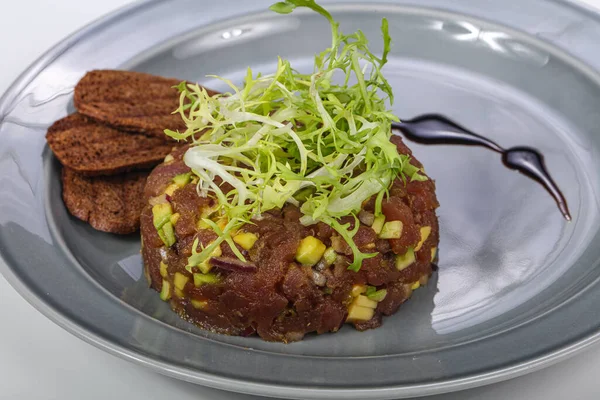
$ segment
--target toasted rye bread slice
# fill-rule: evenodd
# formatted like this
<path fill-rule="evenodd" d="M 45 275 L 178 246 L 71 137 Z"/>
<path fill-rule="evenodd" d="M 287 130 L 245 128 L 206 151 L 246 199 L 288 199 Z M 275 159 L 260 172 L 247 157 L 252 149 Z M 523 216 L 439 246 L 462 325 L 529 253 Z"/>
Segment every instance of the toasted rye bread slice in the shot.
<path fill-rule="evenodd" d="M 89 176 L 104 175 L 112 175 L 133 170 L 148 169 L 158 164 L 172 151 L 174 143 L 160 138 L 124 132 L 92 120 L 79 114 L 72 114 L 54 123 L 47 132 L 46 138 L 50 148 L 62 164 L 80 174 Z"/>
<path fill-rule="evenodd" d="M 184 131 L 186 127 L 180 115 L 172 114 L 179 106 L 179 91 L 172 87 L 178 85 L 181 81 L 138 72 L 111 70 L 95 70 L 87 73 L 79 82 L 75 88 L 74 99 L 75 107 L 80 113 L 110 125 L 124 130 L 143 133 L 148 135 L 164 137 L 164 129 Z M 216 92 L 208 91 L 212 95 Z"/>
<path fill-rule="evenodd" d="M 94 228 L 101 231 L 119 234 L 127 234 L 139 230 L 141 212 L 143 208 L 143 191 L 149 171 L 131 172 L 119 175 L 106 177 L 87 177 L 80 175 L 68 168 L 63 168 L 62 174 L 63 194 L 64 203 L 71 214 L 80 219 L 89 223 Z"/>

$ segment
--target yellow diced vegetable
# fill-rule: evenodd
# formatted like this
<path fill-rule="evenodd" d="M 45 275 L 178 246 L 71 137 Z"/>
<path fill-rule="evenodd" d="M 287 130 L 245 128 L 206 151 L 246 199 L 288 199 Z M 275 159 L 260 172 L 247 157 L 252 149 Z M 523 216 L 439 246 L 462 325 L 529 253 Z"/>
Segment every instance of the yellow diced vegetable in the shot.
<path fill-rule="evenodd" d="M 324 260 L 327 265 L 331 265 L 335 262 L 337 258 L 337 254 L 333 248 L 329 246 L 325 251 L 323 255 Z"/>
<path fill-rule="evenodd" d="M 415 258 L 414 250 L 410 247 L 405 254 L 396 256 L 396 266 L 397 270 L 401 271 L 405 269 L 414 263 L 416 259 Z"/>
<path fill-rule="evenodd" d="M 167 267 L 168 268 L 167 264 L 161 261 L 160 264 L 160 275 L 164 278 L 166 278 L 168 273 Z"/>
<path fill-rule="evenodd" d="M 212 265 L 207 261 L 209 260 L 206 260 L 204 261 L 198 265 L 197 266 L 200 271 L 204 274 L 208 274 L 212 268 Z"/>
<path fill-rule="evenodd" d="M 183 291 L 177 288 L 175 288 L 175 295 L 180 298 L 185 298 L 185 295 Z"/>
<path fill-rule="evenodd" d="M 168 155 L 164 158 L 164 162 L 166 163 L 170 163 L 170 162 L 174 161 L 174 157 L 170 154 Z"/>
<path fill-rule="evenodd" d="M 379 234 L 379 238 L 384 239 L 398 239 L 401 237 L 403 229 L 403 223 L 400 221 L 389 221 L 384 224 Z"/>
<path fill-rule="evenodd" d="M 202 274 L 197 273 L 193 274 L 194 281 L 194 284 L 197 288 L 205 284 L 214 284 L 219 283 L 220 280 L 218 276 L 214 274 Z"/>
<path fill-rule="evenodd" d="M 191 303 L 195 309 L 202 309 L 206 307 L 208 304 L 208 302 L 207 301 L 203 301 L 191 299 Z"/>
<path fill-rule="evenodd" d="M 160 298 L 164 301 L 166 301 L 170 299 L 171 297 L 171 286 L 169 282 L 165 280 L 163 280 L 162 284 L 162 288 L 160 294 Z"/>
<path fill-rule="evenodd" d="M 373 318 L 375 310 L 371 308 L 359 306 L 354 303 L 350 305 L 348 314 L 346 322 L 350 322 L 367 321 Z"/>
<path fill-rule="evenodd" d="M 216 223 L 218 227 L 222 230 L 224 230 L 227 225 L 229 221 L 227 217 L 222 217 L 224 218 L 220 218 Z"/>
<path fill-rule="evenodd" d="M 431 250 L 431 261 L 432 263 L 435 259 L 437 254 L 437 247 L 432 247 Z"/>
<path fill-rule="evenodd" d="M 202 219 L 199 219 L 196 225 L 198 229 L 212 229 L 211 226 Z"/>
<path fill-rule="evenodd" d="M 203 262 L 197 266 L 203 274 L 208 274 L 212 268 L 212 264 L 210 266 L 209 259 L 208 259 Z M 222 255 L 222 251 L 219 245 L 213 251 L 211 254 L 211 257 L 219 257 Z"/>
<path fill-rule="evenodd" d="M 170 203 L 162 203 L 154 205 L 152 209 L 153 217 L 153 224 L 157 230 L 162 229 L 163 225 L 170 221 L 170 218 L 173 212 Z"/>
<path fill-rule="evenodd" d="M 371 227 L 375 232 L 376 234 L 380 234 L 384 225 L 385 221 L 385 217 L 384 215 L 380 215 L 380 216 L 375 217 L 374 221 Z"/>
<path fill-rule="evenodd" d="M 312 236 L 308 236 L 301 241 L 296 253 L 296 260 L 303 265 L 308 266 L 312 266 L 316 264 L 321 258 L 326 250 L 326 246 L 318 239 Z"/>
<path fill-rule="evenodd" d="M 171 215 L 170 220 L 171 224 L 174 225 L 176 224 L 179 219 L 181 215 L 179 213 L 175 213 Z"/>
<path fill-rule="evenodd" d="M 420 228 L 420 232 L 421 238 L 414 250 L 419 251 L 425 242 L 428 238 L 431 232 L 431 227 L 429 226 L 425 226 Z"/>
<path fill-rule="evenodd" d="M 179 272 L 176 272 L 174 276 L 174 284 L 176 288 L 183 291 L 185 286 L 189 280 L 189 277 Z"/>
<path fill-rule="evenodd" d="M 159 236 L 163 241 L 167 247 L 171 247 L 176 241 L 176 238 L 173 226 L 169 220 L 168 222 L 163 225 L 162 228 L 157 231 L 157 232 Z"/>
<path fill-rule="evenodd" d="M 172 196 L 177 189 L 179 189 L 179 186 L 176 184 L 171 184 L 166 188 L 165 193 L 166 194 L 170 196 Z"/>
<path fill-rule="evenodd" d="M 411 296 L 413 292 L 412 285 L 410 284 L 405 284 L 403 285 L 405 293 L 407 298 L 411 297 Z"/>
<path fill-rule="evenodd" d="M 380 302 L 384 300 L 387 295 L 387 290 L 385 289 L 381 289 L 369 294 L 367 294 L 367 296 L 368 298 L 373 301 Z"/>
<path fill-rule="evenodd" d="M 201 219 L 205 218 L 209 218 L 210 220 L 211 215 L 215 213 L 219 207 L 215 206 L 210 207 L 206 206 L 202 206 L 200 211 L 201 215 Z"/>
<path fill-rule="evenodd" d="M 254 233 L 245 232 L 237 234 L 233 237 L 233 241 L 239 245 L 244 249 L 246 250 L 250 250 L 254 245 L 258 238 Z"/>
<path fill-rule="evenodd" d="M 416 289 L 420 288 L 421 285 L 419 281 L 415 282 L 414 282 L 411 287 L 412 290 L 416 290 Z"/>
<path fill-rule="evenodd" d="M 352 303 L 358 306 L 370 308 L 374 309 L 377 308 L 377 302 L 369 299 L 368 297 L 363 295 L 358 295 Z"/>
<path fill-rule="evenodd" d="M 352 296 L 352 297 L 356 297 L 360 295 L 361 294 L 365 293 L 367 289 L 366 285 L 354 285 L 351 292 Z"/>
<path fill-rule="evenodd" d="M 184 187 L 186 185 L 191 181 L 191 177 L 192 173 L 188 171 L 188 173 L 179 174 L 173 178 L 173 182 L 180 188 Z"/>

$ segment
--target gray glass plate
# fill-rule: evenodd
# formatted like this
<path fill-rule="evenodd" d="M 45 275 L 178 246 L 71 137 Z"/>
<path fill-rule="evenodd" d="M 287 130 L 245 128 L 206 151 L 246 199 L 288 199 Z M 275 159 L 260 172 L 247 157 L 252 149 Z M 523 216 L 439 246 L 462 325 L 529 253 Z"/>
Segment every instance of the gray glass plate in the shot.
<path fill-rule="evenodd" d="M 346 33 L 361 28 L 371 40 L 375 51 L 381 50 L 379 27 L 382 16 L 389 19 L 394 48 L 386 71 L 396 93 L 395 113 L 406 118 L 425 112 L 440 112 L 506 146 L 527 145 L 542 149 L 550 171 L 566 194 L 574 219 L 567 224 L 543 189 L 526 178 L 502 167 L 498 156 L 482 149 L 442 146 L 412 146 L 439 187 L 441 232 L 440 269 L 434 280 L 379 329 L 361 333 L 347 327 L 335 335 L 308 336 L 303 342 L 287 345 L 263 342 L 256 338 L 227 337 L 203 332 L 178 319 L 143 281 L 137 235 L 121 237 L 98 232 L 68 215 L 62 202 L 58 164 L 45 144 L 44 135 L 48 125 L 72 111 L 72 88 L 88 69 L 125 68 L 198 81 L 219 90 L 223 85 L 205 75 L 220 74 L 239 83 L 247 66 L 267 73 L 273 70 L 278 55 L 291 59 L 298 70 L 310 70 L 313 54 L 325 48 L 330 40 L 327 23 L 315 14 L 301 11 L 285 17 L 265 11 L 272 0 L 238 1 L 179 0 L 143 2 L 100 20 L 57 45 L 27 70 L 0 100 L 0 251 L 7 265 L 2 273 L 27 300 L 62 327 L 96 346 L 167 375 L 222 389 L 281 397 L 347 399 L 396 398 L 451 391 L 509 378 L 554 363 L 598 340 L 600 329 L 600 283 L 600 202 L 600 127 L 600 23 L 598 15 L 564 2 L 536 0 L 476 1 L 464 0 L 402 0 L 371 3 L 355 1 L 329 5 Z"/>

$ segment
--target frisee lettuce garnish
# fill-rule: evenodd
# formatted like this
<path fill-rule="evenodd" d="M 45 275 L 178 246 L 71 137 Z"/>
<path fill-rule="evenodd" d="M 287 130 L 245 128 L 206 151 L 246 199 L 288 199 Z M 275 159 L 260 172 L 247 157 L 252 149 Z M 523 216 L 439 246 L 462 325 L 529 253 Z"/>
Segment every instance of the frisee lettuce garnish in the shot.
<path fill-rule="evenodd" d="M 249 68 L 242 88 L 221 77 L 232 89 L 232 93 L 209 96 L 204 88 L 183 82 L 178 88 L 181 94 L 179 112 L 187 127 L 185 132 L 164 131 L 172 138 L 192 141 L 193 145 L 185 154 L 184 161 L 199 178 L 198 193 L 202 196 L 213 195 L 218 201 L 217 215 L 224 224 L 218 225 L 208 218 L 203 221 L 219 235 L 219 239 L 205 248 L 198 249 L 195 242 L 193 254 L 188 261 L 189 269 L 207 260 L 218 245 L 224 241 L 235 249 L 231 234 L 267 210 L 283 207 L 286 202 L 299 206 L 302 214 L 301 222 L 306 225 L 322 222 L 331 226 L 349 245 L 353 252 L 353 261 L 348 269 L 359 271 L 363 260 L 377 255 L 362 253 L 352 239 L 360 226 L 356 216 L 364 201 L 376 195 L 376 214 L 381 213 L 381 203 L 394 178 L 427 180 L 411 163 L 408 156 L 399 154 L 391 141 L 391 122 L 398 119 L 386 108 L 386 101 L 393 102 L 392 88 L 381 73 L 391 47 L 387 20 L 383 19 L 381 29 L 383 35 L 384 49 L 381 59 L 370 52 L 366 36 L 361 31 L 345 36 L 330 14 L 313 0 L 286 0 L 272 5 L 271 10 L 280 13 L 289 13 L 298 7 L 307 7 L 324 16 L 330 22 L 332 33 L 332 47 L 315 56 L 314 73 L 302 74 L 293 69 L 289 61 L 278 58 L 276 73 L 268 75 L 255 74 Z M 348 224 L 341 224 L 338 218 L 353 215 L 356 222 L 352 230 Z M 234 189 L 226 193 L 214 182 L 217 177 Z M 334 76 L 340 77 L 341 84 L 334 83 Z"/>

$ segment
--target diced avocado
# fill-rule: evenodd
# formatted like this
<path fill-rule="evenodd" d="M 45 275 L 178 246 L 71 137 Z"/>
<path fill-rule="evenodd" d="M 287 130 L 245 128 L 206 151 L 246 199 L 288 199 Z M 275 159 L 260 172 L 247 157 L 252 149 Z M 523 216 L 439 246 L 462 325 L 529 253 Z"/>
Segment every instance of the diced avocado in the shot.
<path fill-rule="evenodd" d="M 385 222 L 379 234 L 379 238 L 384 239 L 398 239 L 401 237 L 403 229 L 403 223 L 400 221 L 388 221 L 390 222 Z"/>
<path fill-rule="evenodd" d="M 371 227 L 375 232 L 375 233 L 379 235 L 381 232 L 385 222 L 385 216 L 383 215 L 378 215 L 380 216 L 376 216 L 373 223 Z"/>
<path fill-rule="evenodd" d="M 432 263 L 435 259 L 437 254 L 437 247 L 432 247 L 431 250 L 431 261 Z"/>
<path fill-rule="evenodd" d="M 159 235 L 167 247 L 171 247 L 176 241 L 173 225 L 172 226 L 171 222 L 168 222 L 163 225 L 162 229 L 158 230 Z M 161 234 L 162 231 L 162 236 Z"/>
<path fill-rule="evenodd" d="M 359 306 L 354 303 L 350 305 L 348 314 L 346 322 L 352 322 L 367 321 L 373 318 L 375 309 Z"/>
<path fill-rule="evenodd" d="M 376 302 L 380 302 L 384 300 L 387 294 L 387 290 L 385 289 L 381 289 L 371 293 L 367 294 L 367 297 L 371 300 L 375 301 Z"/>
<path fill-rule="evenodd" d="M 428 238 L 431 232 L 431 227 L 429 226 L 425 226 L 420 228 L 420 232 L 421 238 L 414 250 L 419 251 L 425 242 Z"/>
<path fill-rule="evenodd" d="M 166 278 L 168 274 L 168 272 L 167 268 L 168 268 L 167 264 L 161 261 L 160 264 L 160 275 L 164 278 Z"/>
<path fill-rule="evenodd" d="M 176 224 L 179 219 L 181 215 L 179 213 L 175 213 L 171 215 L 170 220 L 171 224 L 174 225 Z"/>
<path fill-rule="evenodd" d="M 308 236 L 301 241 L 296 253 L 296 260 L 303 265 L 308 266 L 312 266 L 316 264 L 321 258 L 326 250 L 326 246 L 318 239 L 312 236 Z"/>
<path fill-rule="evenodd" d="M 416 289 L 420 288 L 421 285 L 419 281 L 417 281 L 413 283 L 411 287 L 412 290 L 416 290 Z"/>
<path fill-rule="evenodd" d="M 353 285 L 351 293 L 352 297 L 357 297 L 361 294 L 365 293 L 367 290 L 367 286 L 365 285 Z"/>
<path fill-rule="evenodd" d="M 229 219 L 226 217 L 222 217 L 224 218 L 221 218 L 216 222 L 218 226 L 221 230 L 224 230 L 229 222 Z"/>
<path fill-rule="evenodd" d="M 197 265 L 197 268 L 204 274 L 208 274 L 212 268 L 212 265 L 209 264 L 208 260 L 205 260 L 205 261 Z"/>
<path fill-rule="evenodd" d="M 168 242 L 168 241 L 164 232 L 162 228 L 160 230 L 159 228 L 157 232 L 160 238 L 166 246 Z"/>
<path fill-rule="evenodd" d="M 414 263 L 416 259 L 415 258 L 415 254 L 413 249 L 409 248 L 405 254 L 396 256 L 396 266 L 397 270 L 401 271 L 405 269 Z"/>
<path fill-rule="evenodd" d="M 208 304 L 208 302 L 206 301 L 204 301 L 192 299 L 191 302 L 192 306 L 197 309 L 201 309 L 205 308 Z"/>
<path fill-rule="evenodd" d="M 171 287 L 170 283 L 166 280 L 163 280 L 162 284 L 162 288 L 160 294 L 160 298 L 164 301 L 166 301 L 170 299 L 171 297 Z"/>
<path fill-rule="evenodd" d="M 170 203 L 161 203 L 153 206 L 152 210 L 153 216 L 153 224 L 157 230 L 161 229 L 163 225 L 169 221 L 172 214 L 173 214 L 172 209 Z"/>
<path fill-rule="evenodd" d="M 205 284 L 216 284 L 220 282 L 220 278 L 215 274 L 209 274 L 211 273 L 205 274 L 196 273 L 192 275 L 194 279 L 194 284 L 197 288 Z"/>
<path fill-rule="evenodd" d="M 173 178 L 173 182 L 180 188 L 184 187 L 186 185 L 191 181 L 192 177 L 192 172 L 187 172 L 189 173 L 185 173 L 177 175 Z"/>
<path fill-rule="evenodd" d="M 377 302 L 369 299 L 368 297 L 363 295 L 358 295 L 352 303 L 358 306 L 370 308 L 374 309 L 377 308 Z"/>
<path fill-rule="evenodd" d="M 248 232 L 244 232 L 238 234 L 233 237 L 233 241 L 239 245 L 244 249 L 246 250 L 250 250 L 258 239 L 257 235 Z"/>
<path fill-rule="evenodd" d="M 204 206 L 201 211 L 201 219 L 207 218 L 210 219 L 211 215 L 215 213 L 219 207 L 215 206 L 212 207 Z"/>
<path fill-rule="evenodd" d="M 201 264 L 197 265 L 197 268 L 204 274 L 208 274 L 212 268 L 212 264 L 211 266 L 208 259 L 201 263 Z M 219 257 L 222 255 L 222 251 L 219 245 L 213 251 L 211 254 L 211 257 Z"/>
<path fill-rule="evenodd" d="M 212 227 L 203 220 L 206 219 L 214 220 L 215 215 L 213 215 L 217 212 L 218 208 L 219 207 L 215 205 L 211 207 L 205 206 L 201 208 L 201 212 L 199 220 L 197 222 L 197 228 L 200 229 L 207 229 L 212 230 Z M 221 226 L 221 224 L 218 225 Z"/>
<path fill-rule="evenodd" d="M 220 257 L 222 255 L 222 251 L 220 246 L 217 246 L 213 251 L 211 254 L 211 257 Z"/>
<path fill-rule="evenodd" d="M 174 286 L 178 289 L 183 291 L 185 286 L 189 280 L 189 277 L 179 272 L 176 272 L 174 276 Z"/>
<path fill-rule="evenodd" d="M 209 262 L 210 258 L 205 260 L 196 266 L 201 273 L 203 274 L 207 274 L 211 271 L 213 267 L 212 266 Z M 214 251 L 213 254 L 214 256 Z"/>
<path fill-rule="evenodd" d="M 199 219 L 196 225 L 197 228 L 200 229 L 212 229 L 212 227 L 202 219 Z"/>
<path fill-rule="evenodd" d="M 174 192 L 179 189 L 179 188 L 180 187 L 175 184 L 171 184 L 166 188 L 164 193 L 169 196 L 173 196 Z"/>
<path fill-rule="evenodd" d="M 324 260 L 327 265 L 331 265 L 335 262 L 337 258 L 337 254 L 333 248 L 329 246 L 325 251 L 323 255 Z"/>

